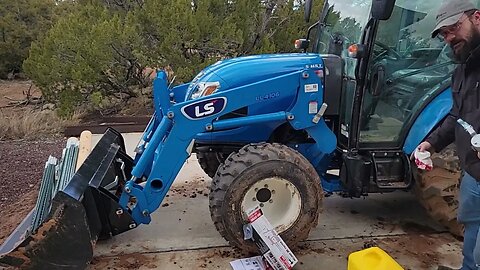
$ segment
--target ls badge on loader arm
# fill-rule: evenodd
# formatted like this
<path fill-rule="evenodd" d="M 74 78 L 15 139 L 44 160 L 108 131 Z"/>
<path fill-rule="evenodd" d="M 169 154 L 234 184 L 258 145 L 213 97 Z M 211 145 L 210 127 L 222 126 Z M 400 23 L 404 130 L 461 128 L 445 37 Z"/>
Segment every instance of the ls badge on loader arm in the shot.
<path fill-rule="evenodd" d="M 227 99 L 224 97 L 215 98 L 206 100 L 187 105 L 181 108 L 182 113 L 188 118 L 192 120 L 198 120 L 212 115 L 217 114 L 223 111 L 227 103 Z"/>

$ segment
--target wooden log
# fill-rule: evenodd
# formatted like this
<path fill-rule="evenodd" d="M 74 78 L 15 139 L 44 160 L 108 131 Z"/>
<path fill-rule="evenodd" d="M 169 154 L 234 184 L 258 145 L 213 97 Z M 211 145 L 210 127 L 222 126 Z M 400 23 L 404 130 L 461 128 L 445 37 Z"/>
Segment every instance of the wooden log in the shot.
<path fill-rule="evenodd" d="M 92 134 L 89 130 L 84 130 L 81 134 L 80 136 L 79 149 L 78 157 L 76 165 L 76 171 L 78 170 L 92 150 Z"/>

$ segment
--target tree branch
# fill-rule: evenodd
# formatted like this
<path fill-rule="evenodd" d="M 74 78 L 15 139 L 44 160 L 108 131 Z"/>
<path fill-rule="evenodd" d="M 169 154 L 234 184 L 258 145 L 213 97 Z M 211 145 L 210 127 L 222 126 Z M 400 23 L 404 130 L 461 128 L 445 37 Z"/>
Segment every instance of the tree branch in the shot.
<path fill-rule="evenodd" d="M 277 27 L 275 27 L 271 33 L 267 36 L 268 39 L 272 38 L 280 27 L 278 26 L 281 26 L 284 22 L 288 21 L 289 18 L 287 17 L 283 19 L 278 23 Z"/>

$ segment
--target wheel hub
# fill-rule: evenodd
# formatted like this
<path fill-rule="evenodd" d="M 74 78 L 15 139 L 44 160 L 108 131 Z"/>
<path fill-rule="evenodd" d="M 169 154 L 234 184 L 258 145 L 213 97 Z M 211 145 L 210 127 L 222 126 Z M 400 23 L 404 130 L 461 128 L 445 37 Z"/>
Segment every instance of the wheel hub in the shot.
<path fill-rule="evenodd" d="M 272 192 L 267 188 L 261 188 L 261 189 L 257 191 L 256 196 L 257 201 L 261 202 L 259 203 L 264 203 L 270 200 L 272 196 Z"/>
<path fill-rule="evenodd" d="M 299 217 L 301 210 L 301 198 L 298 189 L 289 181 L 280 177 L 272 177 L 270 178 L 262 179 L 249 188 L 245 194 L 241 204 L 243 213 L 257 206 L 261 207 L 262 211 L 272 225 L 273 225 L 279 234 L 291 227 Z"/>

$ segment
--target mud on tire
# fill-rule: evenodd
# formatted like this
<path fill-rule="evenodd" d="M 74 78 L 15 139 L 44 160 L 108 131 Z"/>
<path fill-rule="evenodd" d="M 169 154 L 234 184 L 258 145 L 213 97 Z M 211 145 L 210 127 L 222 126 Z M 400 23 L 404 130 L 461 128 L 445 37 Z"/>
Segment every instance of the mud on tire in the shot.
<path fill-rule="evenodd" d="M 298 190 L 301 205 L 299 213 L 293 223 L 287 229 L 280 226 L 276 228 L 280 235 L 291 249 L 299 242 L 306 240 L 311 229 L 317 225 L 319 214 L 321 210 L 322 192 L 319 176 L 308 160 L 295 150 L 280 144 L 261 143 L 247 145 L 238 151 L 232 153 L 218 170 L 213 178 L 209 198 L 209 202 L 211 217 L 218 231 L 230 244 L 244 252 L 259 252 L 251 241 L 243 241 L 243 226 L 246 222 L 246 217 L 242 209 L 242 202 L 247 194 L 255 184 L 265 179 L 280 178 L 292 185 Z M 264 214 L 268 218 L 268 211 Z"/>
<path fill-rule="evenodd" d="M 428 171 L 415 170 L 414 175 L 416 183 L 415 189 L 415 193 L 420 202 L 424 207 L 432 218 L 444 226 L 453 234 L 460 237 L 463 236 L 463 226 L 457 222 L 456 217 L 458 206 L 458 195 L 461 176 L 461 170 L 459 166 L 459 161 L 456 155 L 454 146 L 452 144 L 439 153 L 432 155 L 433 167 L 432 171 Z"/>

